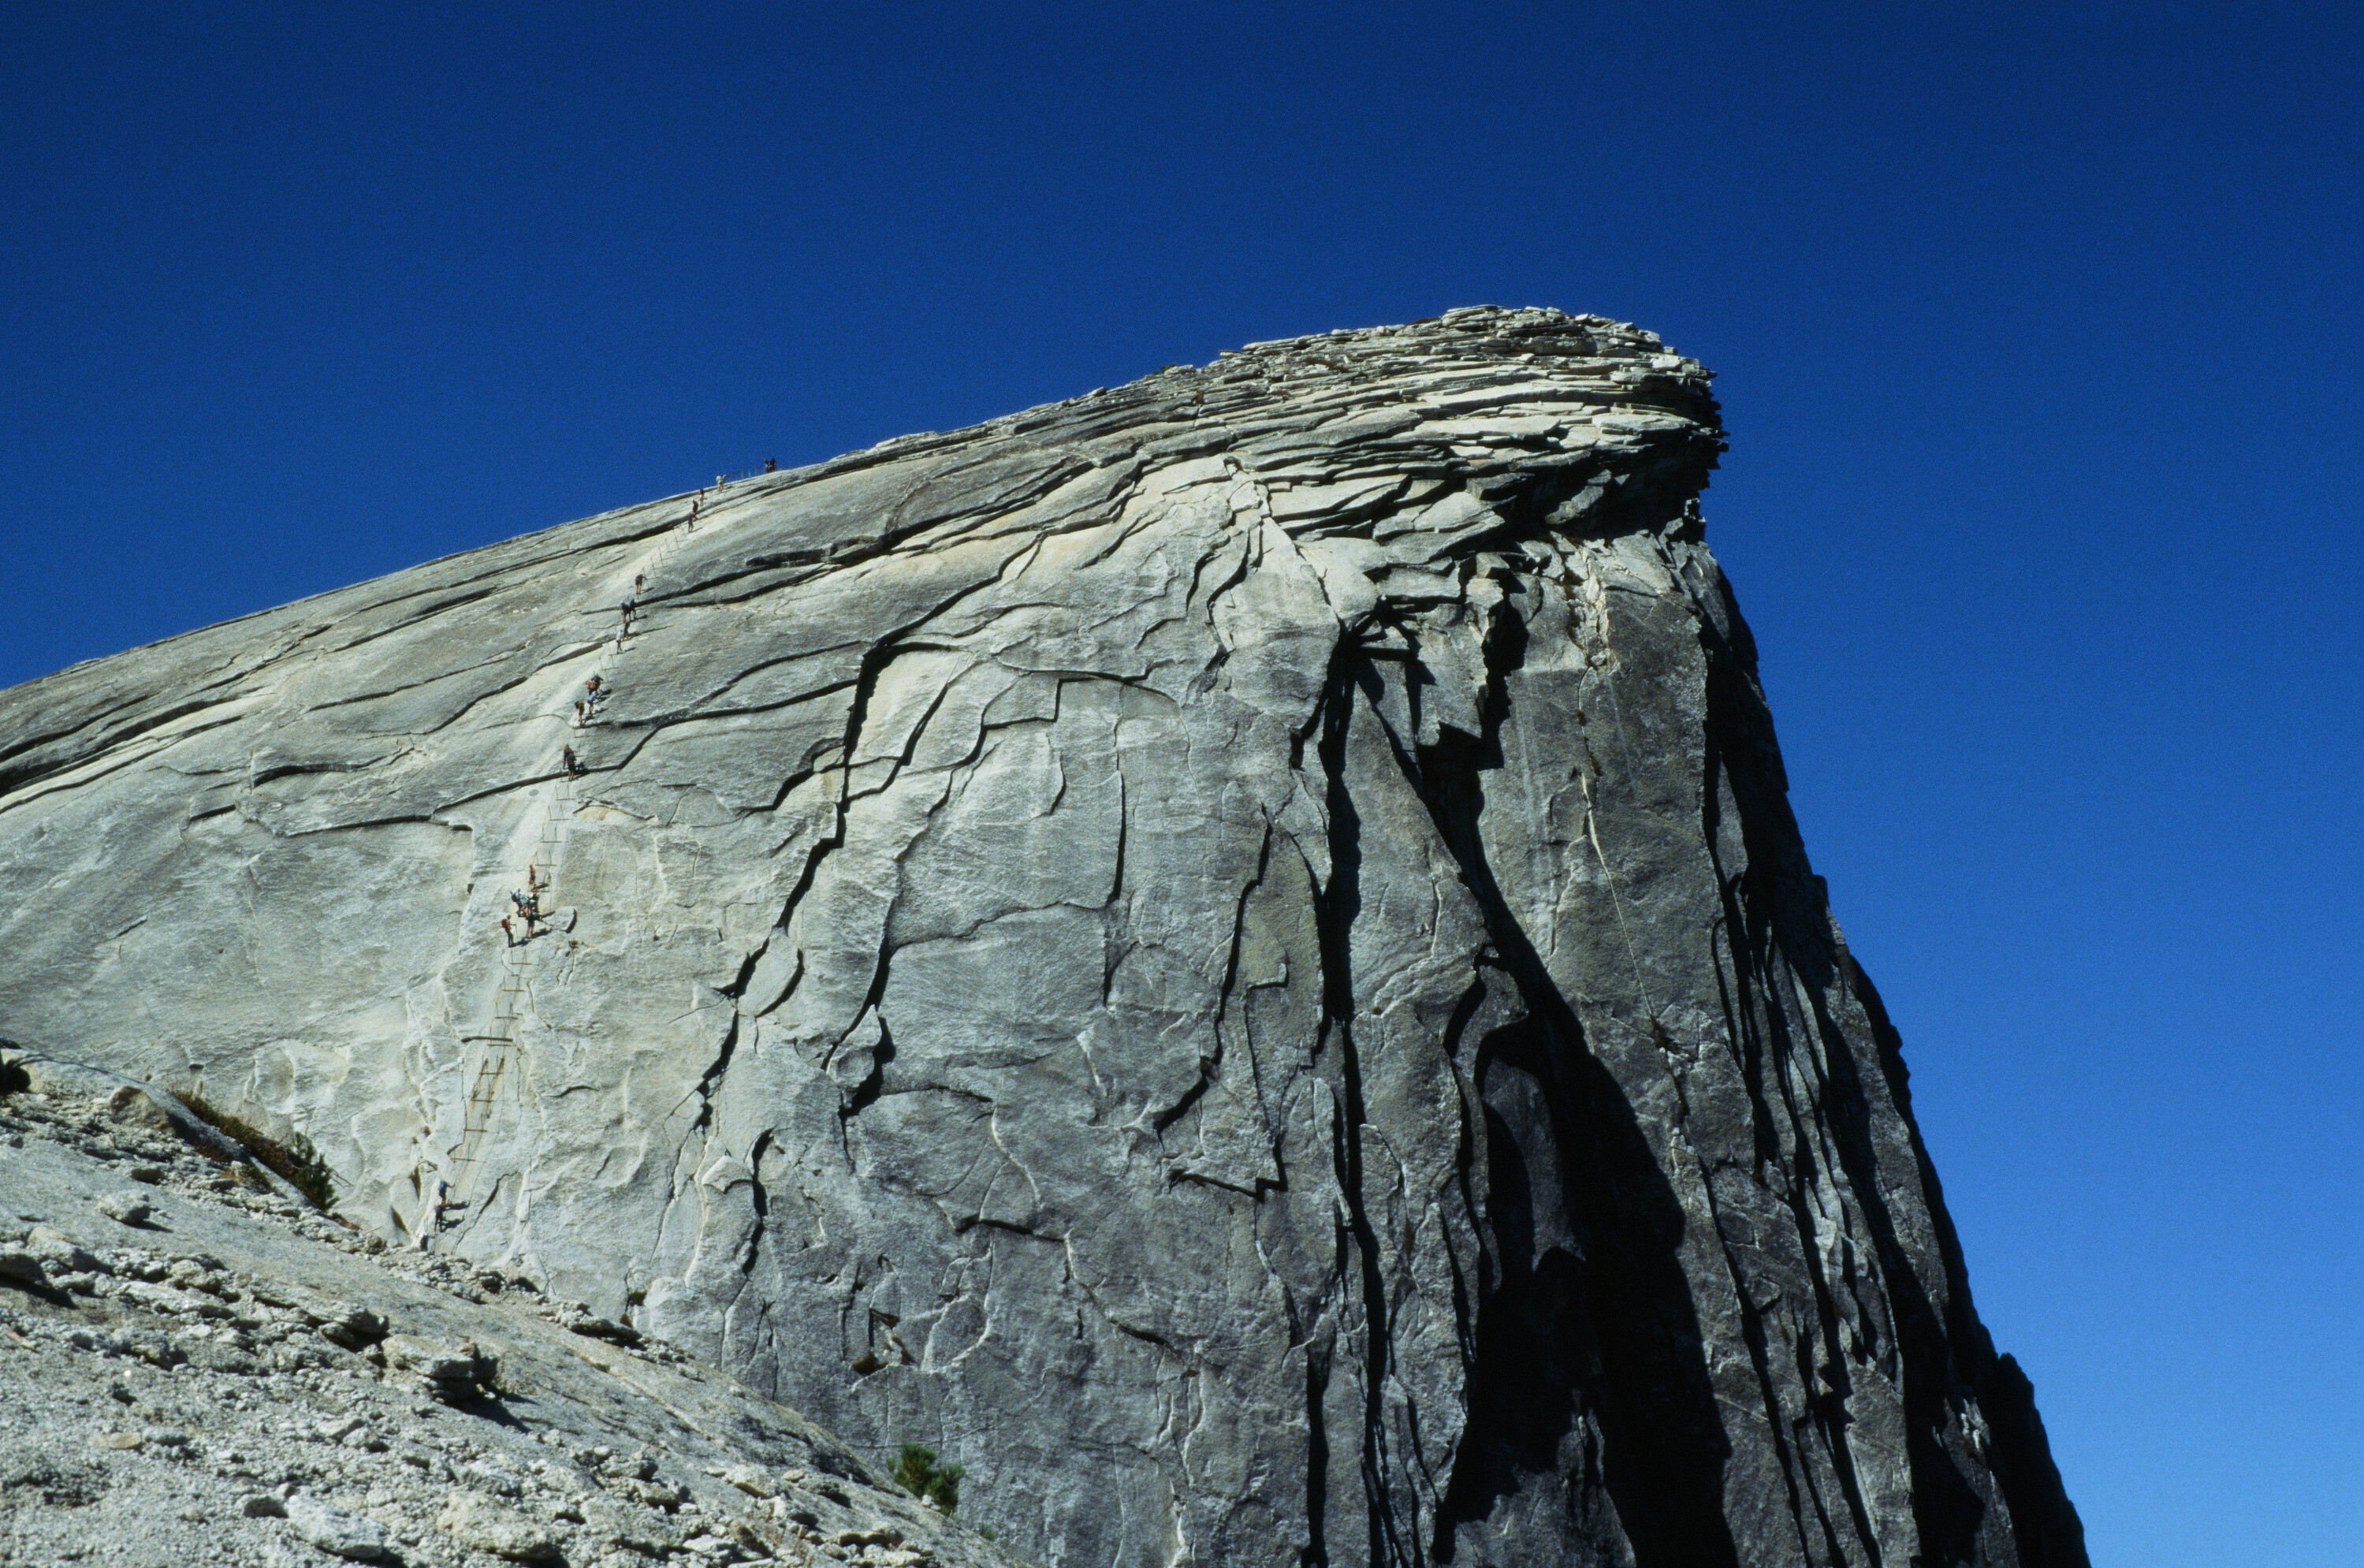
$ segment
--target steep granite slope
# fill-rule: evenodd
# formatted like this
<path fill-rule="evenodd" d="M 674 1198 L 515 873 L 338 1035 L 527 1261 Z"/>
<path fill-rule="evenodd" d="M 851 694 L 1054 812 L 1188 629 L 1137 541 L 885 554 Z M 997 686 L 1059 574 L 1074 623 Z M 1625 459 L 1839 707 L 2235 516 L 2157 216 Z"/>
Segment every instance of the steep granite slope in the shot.
<path fill-rule="evenodd" d="M 1898 1042 L 1833 923 L 1796 834 L 1745 630 L 1702 538 L 1695 498 L 1722 444 L 1705 373 L 1631 327 L 1554 312 L 1488 310 L 1264 346 L 977 427 L 578 522 L 93 664 L 0 696 L 0 1035 L 173 1084 L 313 1140 L 341 1178 L 347 1214 L 395 1238 L 429 1227 L 439 1178 L 458 1194 L 434 1242 L 697 1350 L 878 1455 L 916 1438 L 967 1465 L 969 1512 L 1047 1564 L 2083 1562 L 2025 1382 L 1981 1329 L 1908 1103 Z M 530 885 L 542 922 L 497 924 Z M 645 578 L 632 636 L 616 609 Z"/>

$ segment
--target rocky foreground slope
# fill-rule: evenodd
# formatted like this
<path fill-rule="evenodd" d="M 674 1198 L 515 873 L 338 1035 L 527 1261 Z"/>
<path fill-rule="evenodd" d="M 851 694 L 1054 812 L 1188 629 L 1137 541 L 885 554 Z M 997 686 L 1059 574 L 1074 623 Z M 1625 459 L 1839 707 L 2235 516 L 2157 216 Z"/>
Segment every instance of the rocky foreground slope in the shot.
<path fill-rule="evenodd" d="M 321 1151 L 350 1217 L 399 1248 L 414 1238 L 696 1351 L 883 1458 L 919 1439 L 968 1467 L 968 1508 L 1018 1551 L 1060 1566 L 1394 1562 L 2075 1564 L 2085 1558 L 2024 1381 L 1978 1325 L 1885 1014 L 1842 941 L 1797 836 L 1746 630 L 1704 541 L 1696 500 L 1722 443 L 1706 374 L 1632 327 L 1547 311 L 1481 311 L 1262 346 L 1059 405 L 572 524 L 71 670 L 0 695 L 0 1035 L 189 1091 Z"/>
<path fill-rule="evenodd" d="M 0 1099 L 0 1563 L 138 1568 L 360 1562 L 444 1568 L 523 1563 L 649 1568 L 652 1562 L 846 1563 L 861 1568 L 1013 1568 L 992 1545 L 904 1492 L 810 1423 L 671 1350 L 544 1296 L 519 1277 L 395 1249 L 320 1216 L 243 1155 L 153 1098 L 61 1064 L 34 1062 L 28 1088 Z"/>

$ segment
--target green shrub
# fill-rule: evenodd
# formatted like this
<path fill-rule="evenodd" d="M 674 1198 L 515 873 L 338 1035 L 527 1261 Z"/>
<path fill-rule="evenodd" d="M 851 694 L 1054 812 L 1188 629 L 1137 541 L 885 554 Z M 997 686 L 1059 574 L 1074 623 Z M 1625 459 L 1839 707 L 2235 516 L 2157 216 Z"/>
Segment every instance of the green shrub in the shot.
<path fill-rule="evenodd" d="M 178 1093 L 174 1096 L 194 1114 L 247 1148 L 257 1161 L 283 1178 L 322 1211 L 332 1210 L 336 1198 L 335 1174 L 304 1136 L 292 1133 L 284 1142 L 269 1137 L 244 1121 L 215 1107 L 194 1092 Z"/>
<path fill-rule="evenodd" d="M 959 1483 L 965 1472 L 961 1465 L 937 1466 L 935 1451 L 919 1443 L 904 1443 L 893 1480 L 913 1495 L 933 1502 L 947 1518 L 956 1511 L 959 1501 Z"/>

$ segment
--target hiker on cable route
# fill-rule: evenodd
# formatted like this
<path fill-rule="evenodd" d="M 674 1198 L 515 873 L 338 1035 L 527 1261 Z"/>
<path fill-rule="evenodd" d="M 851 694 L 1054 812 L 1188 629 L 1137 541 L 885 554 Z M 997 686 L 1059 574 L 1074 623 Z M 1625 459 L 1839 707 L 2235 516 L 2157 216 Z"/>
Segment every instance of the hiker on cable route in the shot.
<path fill-rule="evenodd" d="M 580 777 L 583 770 L 571 745 L 563 746 L 562 756 L 562 768 L 566 777 L 570 778 Z"/>

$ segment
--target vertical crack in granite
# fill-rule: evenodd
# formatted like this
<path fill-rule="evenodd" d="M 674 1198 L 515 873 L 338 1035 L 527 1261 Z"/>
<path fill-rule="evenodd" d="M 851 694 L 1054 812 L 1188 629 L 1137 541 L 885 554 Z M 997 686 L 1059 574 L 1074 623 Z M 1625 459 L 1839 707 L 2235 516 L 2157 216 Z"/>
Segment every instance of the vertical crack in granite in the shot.
<path fill-rule="evenodd" d="M 1472 1419 L 1434 1546 L 1438 1558 L 1454 1558 L 1455 1527 L 1485 1519 L 1492 1504 L 1520 1489 L 1522 1474 L 1552 1473 L 1578 1420 L 1599 1431 L 1600 1479 L 1622 1528 L 1591 1542 L 1596 1550 L 1623 1549 L 1638 1564 L 1710 1564 L 1736 1561 L 1717 1494 L 1727 1449 L 1700 1354 L 1696 1313 L 1666 1238 L 1682 1224 L 1619 1089 L 1587 1050 L 1584 1029 L 1509 908 L 1488 863 L 1478 823 L 1486 807 L 1485 775 L 1503 766 L 1498 735 L 1510 704 L 1500 681 L 1487 684 L 1479 735 L 1448 733 L 1416 760 L 1399 745 L 1399 760 L 1419 780 L 1436 827 L 1484 914 L 1493 949 L 1519 989 L 1520 1014 L 1480 1044 L 1481 1087 L 1489 1066 L 1521 1074 L 1519 1099 L 1488 1106 L 1498 1221 L 1492 1260 L 1517 1272 L 1489 1293 Z M 1546 1294 L 1536 1291 L 1531 1163 L 1574 1149 L 1589 1168 L 1557 1170 L 1552 1186 L 1585 1195 L 1581 1238 L 1561 1255 L 1581 1277 Z M 1514 609 L 1505 606 L 1484 646 L 1489 674 L 1521 666 L 1527 632 Z M 1587 1343 L 1601 1344 L 1585 1365 L 1574 1360 Z M 1547 1120 L 1531 1125 L 1537 1095 Z"/>
<path fill-rule="evenodd" d="M 1321 734 L 1316 752 L 1323 783 L 1330 871 L 1319 900 L 1326 988 L 1325 1053 L 1335 1053 L 1341 1114 L 1335 1126 L 1335 1169 L 1345 1212 L 1344 1230 L 1356 1260 L 1364 1387 L 1359 1463 L 1366 1502 L 1368 1559 L 1376 1563 L 1407 1561 L 1391 1501 L 1383 1399 L 1389 1371 L 1388 1297 L 1377 1236 L 1366 1204 L 1363 1138 L 1367 1121 L 1354 1025 L 1357 1008 L 1349 935 L 1360 910 L 1360 823 L 1345 773 L 1346 745 L 1357 713 L 1358 689 L 1366 671 L 1350 643 L 1340 642 L 1321 710 Z"/>
<path fill-rule="evenodd" d="M 2079 1567 L 2084 1549 L 2024 1377 L 1980 1326 L 1909 1097 L 1898 1036 L 1838 932 L 1799 838 L 1746 630 L 1705 541 L 1697 498 L 1723 445 L 1706 373 L 1640 330 L 1596 318 L 1491 309 L 1266 345 L 985 424 L 687 497 L 622 510 L 72 669 L 0 695 L 0 1036 L 180 1084 L 320 1147 L 361 1225 L 413 1226 L 463 1121 L 474 1014 L 513 960 L 531 991 L 478 1216 L 429 1239 L 688 1345 L 885 1460 L 915 1439 L 969 1469 L 964 1507 L 1045 1568 L 1468 1564 Z M 510 955 L 496 923 L 531 868 L 552 920 Z M 582 784 L 559 834 L 542 804 L 571 754 Z"/>

